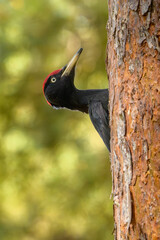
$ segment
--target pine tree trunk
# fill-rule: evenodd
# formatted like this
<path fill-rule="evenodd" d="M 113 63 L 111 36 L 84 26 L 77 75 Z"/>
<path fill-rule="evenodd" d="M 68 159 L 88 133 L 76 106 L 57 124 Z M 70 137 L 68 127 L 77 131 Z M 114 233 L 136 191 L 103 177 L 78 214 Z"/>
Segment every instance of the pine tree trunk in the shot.
<path fill-rule="evenodd" d="M 115 239 L 130 239 L 134 240 L 143 239 L 145 240 L 160 239 L 160 0 L 109 0 L 108 43 L 107 56 L 107 68 L 110 86 L 110 114 L 111 136 L 111 164 L 113 180 L 113 197 L 114 201 Z"/>

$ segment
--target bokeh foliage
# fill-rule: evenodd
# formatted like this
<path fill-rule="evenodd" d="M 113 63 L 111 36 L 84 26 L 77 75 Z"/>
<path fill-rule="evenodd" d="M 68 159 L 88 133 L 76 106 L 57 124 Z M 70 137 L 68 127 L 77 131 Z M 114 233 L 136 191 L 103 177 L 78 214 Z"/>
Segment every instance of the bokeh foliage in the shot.
<path fill-rule="evenodd" d="M 76 73 L 75 85 L 80 89 L 93 88 L 106 88 L 108 84 L 105 68 L 105 55 L 106 41 L 107 2 L 95 0 L 49 0 L 45 1 L 39 0 L 0 0 L 0 17 L 1 21 L 0 34 L 0 157 L 0 239 L 5 240 L 75 240 L 91 240 L 103 239 L 108 240 L 112 239 L 113 224 L 112 219 L 112 202 L 109 198 L 111 191 L 111 182 L 110 167 L 107 150 L 92 125 L 87 115 L 81 113 L 64 110 L 54 111 L 46 102 L 42 93 L 42 83 L 48 73 L 65 65 L 79 47 L 83 47 L 84 51 L 80 59 Z"/>

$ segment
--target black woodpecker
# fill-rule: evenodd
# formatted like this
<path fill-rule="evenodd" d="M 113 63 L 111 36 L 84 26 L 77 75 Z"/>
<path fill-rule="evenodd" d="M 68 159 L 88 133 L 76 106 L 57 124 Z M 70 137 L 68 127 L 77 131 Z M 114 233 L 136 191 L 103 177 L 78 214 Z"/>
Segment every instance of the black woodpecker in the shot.
<path fill-rule="evenodd" d="M 54 108 L 58 109 L 61 108 L 66 108 L 72 110 L 78 110 L 85 113 L 88 113 L 93 124 L 95 128 L 103 140 L 109 151 L 110 151 L 110 137 L 109 116 L 108 105 L 109 97 L 109 93 L 108 89 L 103 89 L 81 90 L 77 89 L 74 85 L 75 68 L 78 60 L 83 49 L 81 47 L 66 66 L 61 69 L 55 71 L 49 74 L 45 80 L 43 84 L 43 92 L 48 104 Z"/>

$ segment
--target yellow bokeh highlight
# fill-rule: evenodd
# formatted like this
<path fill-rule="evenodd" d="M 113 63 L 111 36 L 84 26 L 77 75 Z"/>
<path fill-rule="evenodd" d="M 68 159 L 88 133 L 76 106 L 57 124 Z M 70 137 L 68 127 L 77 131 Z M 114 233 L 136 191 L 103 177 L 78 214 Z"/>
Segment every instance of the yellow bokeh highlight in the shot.
<path fill-rule="evenodd" d="M 10 4 L 12 8 L 13 7 L 15 9 L 21 9 L 24 5 L 24 0 L 10 0 Z"/>
<path fill-rule="evenodd" d="M 11 75 L 15 76 L 19 76 L 19 77 L 24 74 L 25 74 L 25 72 L 29 67 L 31 62 L 31 58 L 29 52 L 23 51 L 24 52 L 20 52 L 12 55 L 6 60 L 5 65 L 7 72 Z"/>
<path fill-rule="evenodd" d="M 14 129 L 8 132 L 7 133 L 4 137 L 3 146 L 4 144 L 5 151 L 11 152 L 24 151 L 31 145 L 32 141 L 27 135 L 27 134 L 22 131 L 21 131 L 17 129 Z"/>

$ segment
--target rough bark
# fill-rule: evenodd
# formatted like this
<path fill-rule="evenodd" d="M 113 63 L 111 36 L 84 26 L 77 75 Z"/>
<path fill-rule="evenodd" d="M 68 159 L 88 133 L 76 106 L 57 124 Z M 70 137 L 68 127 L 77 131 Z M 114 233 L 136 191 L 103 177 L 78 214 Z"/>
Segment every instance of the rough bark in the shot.
<path fill-rule="evenodd" d="M 130 239 L 134 240 L 141 239 L 145 240 L 160 239 L 160 0 L 109 0 L 108 6 L 109 10 L 108 31 L 107 68 L 109 80 L 110 102 L 111 149 L 111 164 L 113 180 L 113 188 L 114 210 L 115 229 L 114 231 L 115 239 Z"/>

